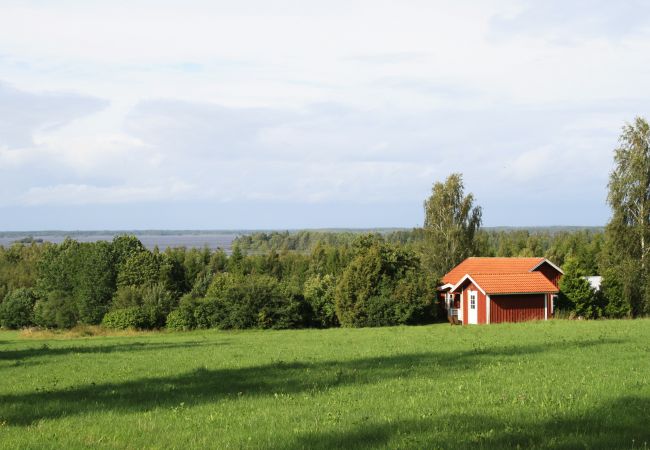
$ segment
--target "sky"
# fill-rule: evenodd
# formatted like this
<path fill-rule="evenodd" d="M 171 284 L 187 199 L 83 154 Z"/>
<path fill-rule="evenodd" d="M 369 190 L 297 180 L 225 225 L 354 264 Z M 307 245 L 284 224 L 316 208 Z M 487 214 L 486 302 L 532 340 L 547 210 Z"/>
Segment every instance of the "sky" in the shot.
<path fill-rule="evenodd" d="M 485 226 L 603 225 L 608 221 L 607 182 L 622 125 L 638 116 L 650 116 L 650 1 L 572 0 L 392 1 L 284 0 L 192 1 L 149 0 L 75 1 L 0 0 L 0 230 L 159 229 L 282 229 L 352 227 L 415 227 L 423 224 L 423 203 L 433 184 L 458 171 L 463 174 L 465 186 L 482 208 Z"/>

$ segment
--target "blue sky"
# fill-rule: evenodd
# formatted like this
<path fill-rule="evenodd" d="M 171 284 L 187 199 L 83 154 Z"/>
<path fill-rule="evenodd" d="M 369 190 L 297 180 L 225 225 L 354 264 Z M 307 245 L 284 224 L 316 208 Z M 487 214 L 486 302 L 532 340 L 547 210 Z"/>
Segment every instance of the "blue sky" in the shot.
<path fill-rule="evenodd" d="M 0 230 L 54 229 L 388 227 L 422 225 L 422 204 L 433 184 L 453 172 L 463 172 L 467 189 L 484 209 L 484 225 L 603 225 L 608 219 L 606 185 L 620 128 L 637 115 L 648 117 L 650 95 L 650 2 L 646 1 L 374 1 L 113 1 L 109 2 L 4 0 L 0 5 L 0 203 Z"/>

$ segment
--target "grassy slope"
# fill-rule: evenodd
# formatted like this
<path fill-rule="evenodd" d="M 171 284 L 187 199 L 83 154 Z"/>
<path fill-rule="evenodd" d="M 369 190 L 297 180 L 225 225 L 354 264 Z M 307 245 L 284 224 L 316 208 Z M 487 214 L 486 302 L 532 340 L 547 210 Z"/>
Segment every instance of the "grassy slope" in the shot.
<path fill-rule="evenodd" d="M 445 325 L 353 330 L 257 331 L 229 333 L 215 331 L 59 340 L 26 339 L 9 332 L 0 333 L 0 445 L 5 448 L 102 446 L 110 448 L 173 447 L 222 447 L 310 448 L 351 446 L 504 448 L 508 446 L 578 448 L 650 448 L 650 320 L 631 321 L 573 322 L 562 321 L 462 328 Z"/>

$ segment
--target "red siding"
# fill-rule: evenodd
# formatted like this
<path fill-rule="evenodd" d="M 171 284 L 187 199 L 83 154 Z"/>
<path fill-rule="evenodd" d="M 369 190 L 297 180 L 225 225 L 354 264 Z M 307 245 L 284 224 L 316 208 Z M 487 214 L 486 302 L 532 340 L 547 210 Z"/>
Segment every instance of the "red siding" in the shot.
<path fill-rule="evenodd" d="M 555 287 L 559 289 L 559 285 L 562 275 L 562 274 L 545 261 L 541 266 L 535 270 L 540 272 L 548 279 L 553 283 Z M 554 314 L 552 298 L 549 294 L 548 301 L 548 313 L 549 317 Z"/>
<path fill-rule="evenodd" d="M 463 324 L 468 324 L 469 302 L 469 291 L 477 291 L 477 324 L 487 324 L 486 317 L 487 317 L 486 310 L 486 297 L 481 291 L 478 287 L 471 282 L 467 281 L 467 282 L 463 288 L 463 298 L 462 302 L 463 308 Z"/>
<path fill-rule="evenodd" d="M 556 288 L 559 288 L 559 284 L 562 274 L 545 261 L 544 263 L 535 270 L 541 272 L 547 279 L 553 283 Z"/>
<path fill-rule="evenodd" d="M 545 320 L 544 308 L 545 304 L 545 294 L 530 294 L 523 295 L 491 296 L 490 317 L 490 323 L 511 322 L 519 322 L 531 320 Z"/>

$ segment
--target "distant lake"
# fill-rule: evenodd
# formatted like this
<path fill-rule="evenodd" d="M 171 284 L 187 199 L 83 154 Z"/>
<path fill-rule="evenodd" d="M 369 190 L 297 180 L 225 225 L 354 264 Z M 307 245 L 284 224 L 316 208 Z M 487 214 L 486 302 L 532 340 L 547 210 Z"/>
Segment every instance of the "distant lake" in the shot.
<path fill-rule="evenodd" d="M 221 248 L 228 253 L 231 251 L 233 240 L 239 235 L 235 234 L 170 234 L 158 235 L 152 234 L 138 235 L 136 232 L 136 236 L 142 242 L 145 247 L 152 250 L 156 245 L 161 250 L 172 247 L 202 248 L 206 245 L 210 250 L 215 250 Z M 65 235 L 50 235 L 26 234 L 21 236 L 0 237 L 0 245 L 7 247 L 11 245 L 14 241 L 30 236 L 34 238 L 54 243 L 60 243 L 64 241 Z M 75 234 L 71 237 L 80 242 L 111 241 L 115 235 L 81 235 Z"/>

